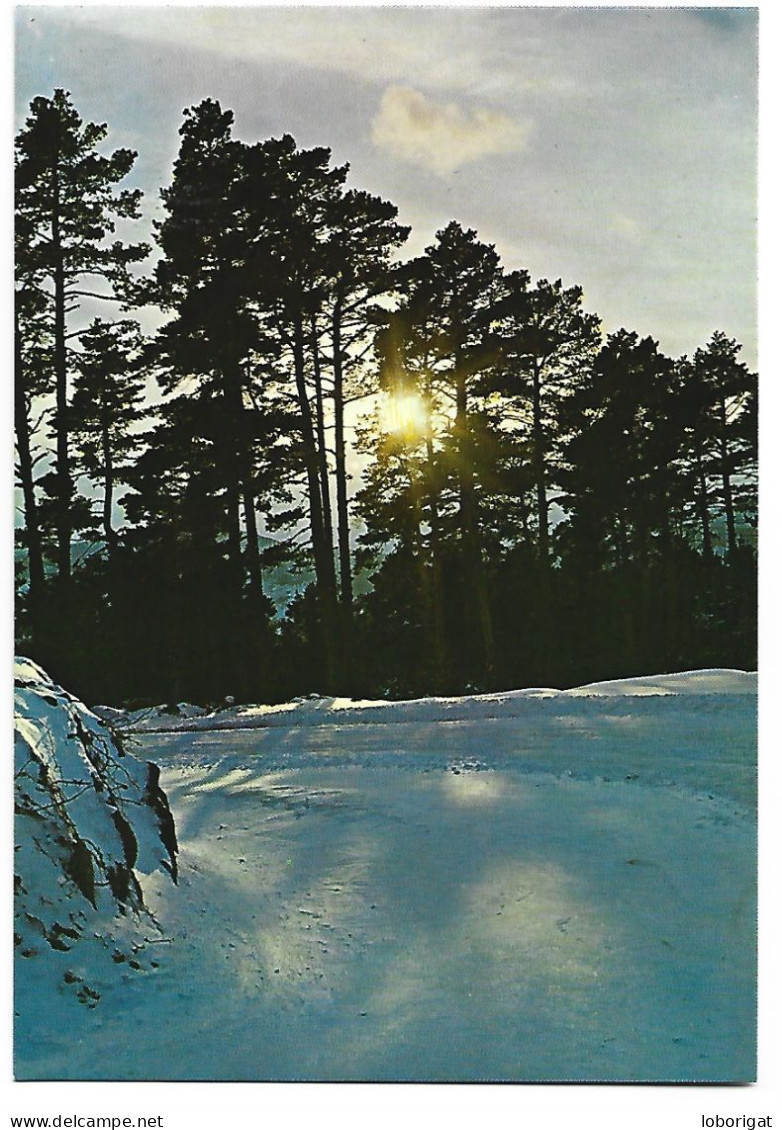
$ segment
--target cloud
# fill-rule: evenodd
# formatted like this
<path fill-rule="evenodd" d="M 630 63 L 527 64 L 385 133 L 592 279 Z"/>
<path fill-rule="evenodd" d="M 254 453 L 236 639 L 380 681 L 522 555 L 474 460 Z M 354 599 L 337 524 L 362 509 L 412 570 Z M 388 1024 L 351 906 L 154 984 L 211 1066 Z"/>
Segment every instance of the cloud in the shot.
<path fill-rule="evenodd" d="M 455 104 L 438 102 L 407 86 L 395 85 L 386 89 L 372 127 L 372 139 L 375 145 L 400 160 L 443 176 L 450 174 L 463 165 L 494 154 L 513 152 L 522 149 L 531 131 L 530 123 L 520 125 L 504 113 L 484 108 L 475 108 L 467 112 Z"/>
<path fill-rule="evenodd" d="M 448 15 L 436 9 L 335 6 L 234 6 L 175 4 L 146 6 L 100 5 L 43 8 L 48 20 L 106 32 L 112 35 L 263 65 L 272 62 L 338 74 L 369 83 L 408 82 L 425 72 L 427 86 L 458 89 L 469 85 L 484 72 L 485 55 L 492 52 L 493 28 L 479 10 L 456 10 Z"/>
<path fill-rule="evenodd" d="M 611 230 L 631 242 L 639 242 L 645 233 L 644 226 L 638 219 L 625 213 L 618 212 L 613 214 L 610 224 Z"/>

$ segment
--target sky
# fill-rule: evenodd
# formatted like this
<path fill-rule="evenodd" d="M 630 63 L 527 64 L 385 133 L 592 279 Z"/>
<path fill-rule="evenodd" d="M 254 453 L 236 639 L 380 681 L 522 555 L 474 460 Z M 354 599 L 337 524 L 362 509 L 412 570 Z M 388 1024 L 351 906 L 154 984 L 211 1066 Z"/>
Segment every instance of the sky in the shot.
<path fill-rule="evenodd" d="M 16 129 L 22 125 L 31 99 L 65 87 L 83 118 L 109 124 L 109 145 L 133 147 L 140 154 L 127 184 L 143 188 L 145 224 L 160 215 L 159 190 L 170 177 L 183 110 L 209 96 L 235 112 L 235 136 L 249 142 L 290 132 L 301 146 L 328 145 L 336 163 L 350 163 L 350 183 L 395 202 L 402 222 L 412 225 L 409 254 L 419 254 L 452 218 L 496 246 L 507 268 L 583 286 L 585 308 L 600 315 L 607 333 L 622 327 L 653 336 L 670 356 L 690 354 L 719 329 L 741 341 L 747 363 L 756 365 L 757 11 L 751 8 L 427 7 L 19 6 L 16 17 Z"/>

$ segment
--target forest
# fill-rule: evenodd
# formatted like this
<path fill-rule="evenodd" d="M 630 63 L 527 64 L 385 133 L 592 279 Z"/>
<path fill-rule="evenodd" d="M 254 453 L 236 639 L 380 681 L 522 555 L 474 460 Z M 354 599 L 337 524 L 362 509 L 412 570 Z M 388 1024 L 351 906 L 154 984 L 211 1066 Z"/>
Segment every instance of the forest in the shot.
<path fill-rule="evenodd" d="M 404 256 L 408 231 L 391 202 L 349 185 L 349 167 L 334 165 L 329 148 L 301 149 L 289 135 L 248 144 L 233 137 L 233 114 L 209 98 L 184 112 L 179 150 L 149 245 L 140 240 L 141 191 L 123 186 L 137 156 L 126 148 L 105 152 L 108 126 L 83 121 L 67 92 L 34 98 L 15 146 L 15 425 L 18 510 L 16 600 L 17 648 L 86 701 L 136 705 L 180 700 L 276 702 L 307 693 L 399 698 L 535 686 L 565 687 L 628 675 L 756 665 L 757 377 L 741 359 L 741 344 L 719 329 L 690 356 L 667 357 L 654 339 L 625 328 L 606 334 L 579 287 L 504 268 L 494 247 L 454 220 L 441 229 L 421 256 Z M 269 595 L 281 571 L 295 579 L 287 604 Z"/>

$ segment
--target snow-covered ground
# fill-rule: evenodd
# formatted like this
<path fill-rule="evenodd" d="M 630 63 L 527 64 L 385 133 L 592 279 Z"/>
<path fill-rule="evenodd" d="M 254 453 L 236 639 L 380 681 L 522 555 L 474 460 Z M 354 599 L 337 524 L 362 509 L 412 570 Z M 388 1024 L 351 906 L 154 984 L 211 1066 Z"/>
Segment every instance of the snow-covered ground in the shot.
<path fill-rule="evenodd" d="M 180 848 L 177 888 L 160 869 L 141 876 L 146 898 L 163 932 L 151 977 L 103 979 L 99 1007 L 80 1008 L 62 994 L 47 1016 L 20 1000 L 15 1067 L 19 1078 L 338 1080 L 747 1080 L 754 1077 L 755 981 L 755 676 L 741 672 L 711 671 L 598 684 L 565 693 L 544 689 L 406 703 L 311 699 L 275 707 L 236 707 L 207 715 L 186 705 L 127 716 L 105 710 L 116 724 L 133 725 L 128 749 L 157 763 L 175 817 Z"/>

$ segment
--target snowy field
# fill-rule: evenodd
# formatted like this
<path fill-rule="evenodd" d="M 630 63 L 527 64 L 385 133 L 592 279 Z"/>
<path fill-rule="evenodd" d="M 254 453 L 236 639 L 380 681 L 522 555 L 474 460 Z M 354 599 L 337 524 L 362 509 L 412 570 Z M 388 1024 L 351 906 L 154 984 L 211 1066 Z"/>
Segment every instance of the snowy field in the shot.
<path fill-rule="evenodd" d="M 408 703 L 356 703 L 325 698 L 277 707 L 234 708 L 206 716 L 191 708 L 108 716 L 133 728 L 130 753 L 158 763 L 179 836 L 179 885 L 160 869 L 139 877 L 162 934 L 149 940 L 157 968 L 91 970 L 101 1003 L 90 1009 L 59 990 L 45 1012 L 38 999 L 17 999 L 16 1074 L 21 1079 L 560 1081 L 736 1081 L 755 1077 L 755 676 L 717 670 L 596 685 L 569 692 L 538 690 Z"/>

